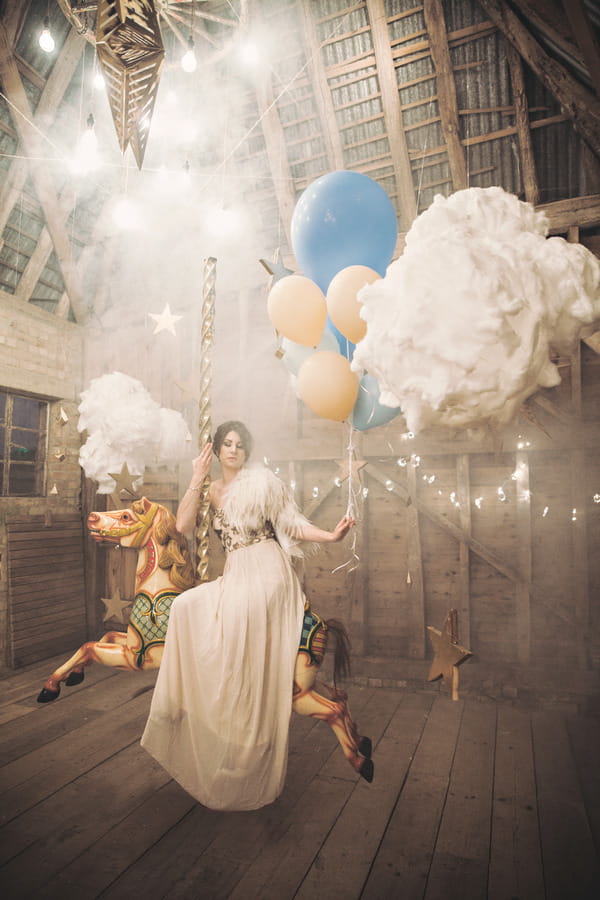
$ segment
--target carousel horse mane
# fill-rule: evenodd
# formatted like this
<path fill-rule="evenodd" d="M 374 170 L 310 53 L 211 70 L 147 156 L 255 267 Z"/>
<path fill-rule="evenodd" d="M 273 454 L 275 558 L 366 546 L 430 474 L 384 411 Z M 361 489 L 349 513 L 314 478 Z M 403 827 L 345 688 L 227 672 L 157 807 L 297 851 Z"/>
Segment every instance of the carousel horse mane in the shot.
<path fill-rule="evenodd" d="M 182 592 L 194 585 L 194 570 L 190 552 L 185 537 L 176 530 L 174 515 L 165 507 L 158 503 L 153 519 L 153 533 L 160 550 L 157 561 L 160 568 L 170 570 L 170 579 L 174 587 Z M 130 511 L 138 517 L 145 513 L 147 500 L 143 498 L 132 503 Z"/>

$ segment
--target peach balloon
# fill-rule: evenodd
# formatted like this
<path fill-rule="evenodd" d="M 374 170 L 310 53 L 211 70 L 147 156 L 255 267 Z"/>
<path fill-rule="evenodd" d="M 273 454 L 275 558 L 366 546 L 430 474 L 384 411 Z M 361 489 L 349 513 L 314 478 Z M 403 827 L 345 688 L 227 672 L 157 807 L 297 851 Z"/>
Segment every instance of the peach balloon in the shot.
<path fill-rule="evenodd" d="M 327 319 L 327 308 L 325 298 L 322 291 L 312 280 L 300 275 L 291 275 L 280 279 L 274 284 L 269 293 L 267 304 L 269 316 L 278 333 L 297 343 L 311 347 L 316 347 L 321 339 Z"/>
<path fill-rule="evenodd" d="M 332 322 L 339 331 L 353 343 L 358 343 L 366 334 L 366 323 L 360 316 L 361 303 L 357 299 L 357 294 L 361 288 L 381 278 L 375 270 L 363 265 L 353 265 L 340 270 L 331 281 L 327 291 L 327 309 Z"/>
<path fill-rule="evenodd" d="M 339 353 L 331 351 L 316 351 L 305 360 L 298 373 L 298 393 L 306 405 L 319 416 L 337 421 L 343 421 L 351 414 L 357 398 L 359 383 L 357 375 L 351 370 L 349 361 Z"/>

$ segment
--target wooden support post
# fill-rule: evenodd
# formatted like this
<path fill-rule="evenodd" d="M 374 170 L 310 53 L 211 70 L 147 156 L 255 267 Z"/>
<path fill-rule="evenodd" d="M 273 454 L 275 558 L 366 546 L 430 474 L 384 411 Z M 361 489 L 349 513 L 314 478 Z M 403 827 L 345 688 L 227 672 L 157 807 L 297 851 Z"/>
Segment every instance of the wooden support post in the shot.
<path fill-rule="evenodd" d="M 351 602 L 350 615 L 350 631 L 353 653 L 361 657 L 368 653 L 369 644 L 368 623 L 368 606 L 367 602 L 369 583 L 368 575 L 369 571 L 369 509 L 368 496 L 363 499 L 361 520 L 357 523 L 357 531 L 356 552 L 360 561 L 358 566 L 350 575 L 351 580 L 350 598 Z"/>
<path fill-rule="evenodd" d="M 589 650 L 587 635 L 590 618 L 590 611 L 586 501 L 586 476 L 585 451 L 581 448 L 576 448 L 571 451 L 570 468 L 573 509 L 572 520 L 572 534 L 574 583 L 573 591 L 577 632 L 577 649 L 580 669 L 589 669 Z M 582 408 L 581 358 L 581 345 L 578 341 L 571 357 L 571 395 L 572 407 L 577 419 L 581 424 Z M 571 227 L 568 231 L 567 238 L 570 242 L 579 242 L 579 228 Z"/>
<path fill-rule="evenodd" d="M 407 585 L 406 595 L 408 600 L 409 620 L 408 653 L 411 658 L 421 659 L 425 658 L 425 605 L 422 554 L 418 506 L 413 502 L 407 506 L 407 569 L 410 574 L 410 581 Z M 411 497 L 416 497 L 417 487 L 417 481 L 416 468 L 410 464 L 406 467 L 408 487 Z"/>
<path fill-rule="evenodd" d="M 529 465 L 528 454 L 519 450 L 516 454 L 516 487 L 517 509 L 516 515 L 517 521 L 517 554 L 521 580 L 515 584 L 517 636 L 517 651 L 519 664 L 527 664 L 530 659 L 531 629 L 531 592 L 530 587 L 532 575 L 532 543 Z"/>
<path fill-rule="evenodd" d="M 521 178 L 525 200 L 535 205 L 539 202 L 539 187 L 537 178 L 532 138 L 529 122 L 529 111 L 521 58 L 512 45 L 507 42 L 506 49 L 512 87 L 515 109 L 515 119 L 519 144 L 519 158 L 521 169 Z"/>
<path fill-rule="evenodd" d="M 460 615 L 462 637 L 468 647 L 471 639 L 470 630 L 470 552 L 468 544 L 461 540 L 459 544 L 459 585 L 458 608 Z M 460 453 L 456 461 L 457 487 L 457 494 L 459 505 L 459 515 L 460 523 L 463 533 L 470 537 L 472 532 L 470 488 L 470 478 L 469 455 Z"/>

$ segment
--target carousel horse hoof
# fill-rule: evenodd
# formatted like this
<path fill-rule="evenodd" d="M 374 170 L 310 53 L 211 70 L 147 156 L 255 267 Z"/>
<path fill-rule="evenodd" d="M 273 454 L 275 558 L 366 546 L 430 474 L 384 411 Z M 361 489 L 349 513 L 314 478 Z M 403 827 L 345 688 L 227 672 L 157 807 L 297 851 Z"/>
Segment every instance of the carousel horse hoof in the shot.
<path fill-rule="evenodd" d="M 80 684 L 84 680 L 85 674 L 83 671 L 80 672 L 72 671 L 64 683 L 68 686 L 74 686 Z"/>
<path fill-rule="evenodd" d="M 370 758 L 365 758 L 359 770 L 359 775 L 369 783 L 372 783 L 374 775 L 374 764 Z"/>
<path fill-rule="evenodd" d="M 48 703 L 54 700 L 59 696 L 60 692 L 60 688 L 54 691 L 44 687 L 39 694 L 37 698 L 37 703 Z"/>
<path fill-rule="evenodd" d="M 358 747 L 358 751 L 361 755 L 365 757 L 370 758 L 372 754 L 372 740 L 368 737 L 365 736 L 361 738 Z"/>

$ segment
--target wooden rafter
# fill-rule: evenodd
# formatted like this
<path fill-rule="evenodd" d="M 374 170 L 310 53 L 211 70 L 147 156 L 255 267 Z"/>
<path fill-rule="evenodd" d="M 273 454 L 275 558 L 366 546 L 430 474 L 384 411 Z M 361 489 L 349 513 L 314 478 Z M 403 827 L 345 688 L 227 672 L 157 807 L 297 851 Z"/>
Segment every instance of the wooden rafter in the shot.
<path fill-rule="evenodd" d="M 388 140 L 398 193 L 399 221 L 399 230 L 403 232 L 408 231 L 417 213 L 416 200 L 408 149 L 405 136 L 394 63 L 390 47 L 386 13 L 383 0 L 367 0 L 367 8 L 371 25 L 371 31 Z"/>
<path fill-rule="evenodd" d="M 5 93 L 11 104 L 11 115 L 25 152 L 29 158 L 29 166 L 37 197 L 42 208 L 73 311 L 76 320 L 81 323 L 84 318 L 84 307 L 79 275 L 67 232 L 64 226 L 54 185 L 41 157 L 38 134 L 32 123 L 33 114 L 12 52 L 3 23 L 0 22 L 0 75 Z"/>
<path fill-rule="evenodd" d="M 529 118 L 529 114 L 521 58 L 512 45 L 507 42 L 506 49 L 515 107 L 515 121 L 519 145 L 519 157 L 521 169 L 521 175 L 525 199 L 535 205 L 539 200 L 539 188 L 537 178 Z"/>
<path fill-rule="evenodd" d="M 594 36 L 594 32 L 583 3 L 579 0 L 563 0 L 563 6 L 590 75 L 591 82 L 595 91 L 596 95 L 600 95 L 600 52 L 597 41 Z"/>
<path fill-rule="evenodd" d="M 320 127 L 326 147 L 328 160 L 328 168 L 332 170 L 339 170 L 344 168 L 344 157 L 340 133 L 336 125 L 336 113 L 321 56 L 321 46 L 318 41 L 311 12 L 314 7 L 310 0 L 301 0 L 299 10 L 303 26 L 307 53 L 308 66 L 314 93 L 314 98 L 319 114 Z"/>
<path fill-rule="evenodd" d="M 259 112 L 274 189 L 277 199 L 280 218 L 285 232 L 289 247 L 291 248 L 291 222 L 296 200 L 286 147 L 284 130 L 279 117 L 270 79 L 270 71 L 262 70 L 255 74 L 254 83 Z"/>
<path fill-rule="evenodd" d="M 460 139 L 460 128 L 454 76 L 450 57 L 446 27 L 441 0 L 424 0 L 424 15 L 428 33 L 432 59 L 436 73 L 438 104 L 443 132 L 447 147 L 448 157 L 454 190 L 465 189 L 468 185 L 467 169 L 464 149 Z"/>
<path fill-rule="evenodd" d="M 67 37 L 59 58 L 55 64 L 42 92 L 33 119 L 34 125 L 47 129 L 49 121 L 53 119 L 80 60 L 85 44 L 72 30 Z M 12 209 L 19 197 L 29 173 L 27 160 L 17 159 L 10 164 L 0 192 L 0 233 L 3 229 Z"/>
<path fill-rule="evenodd" d="M 548 219 L 550 231 L 557 233 L 567 232 L 569 228 L 576 225 L 582 228 L 594 227 L 600 225 L 600 193 L 587 196 L 579 197 L 539 205 L 537 208 L 545 213 Z"/>
<path fill-rule="evenodd" d="M 530 67 L 549 89 L 569 116 L 574 127 L 589 145 L 596 155 L 600 155 L 600 100 L 591 92 L 584 87 L 559 63 L 548 55 L 504 0 L 478 0 L 489 16 Z"/>

